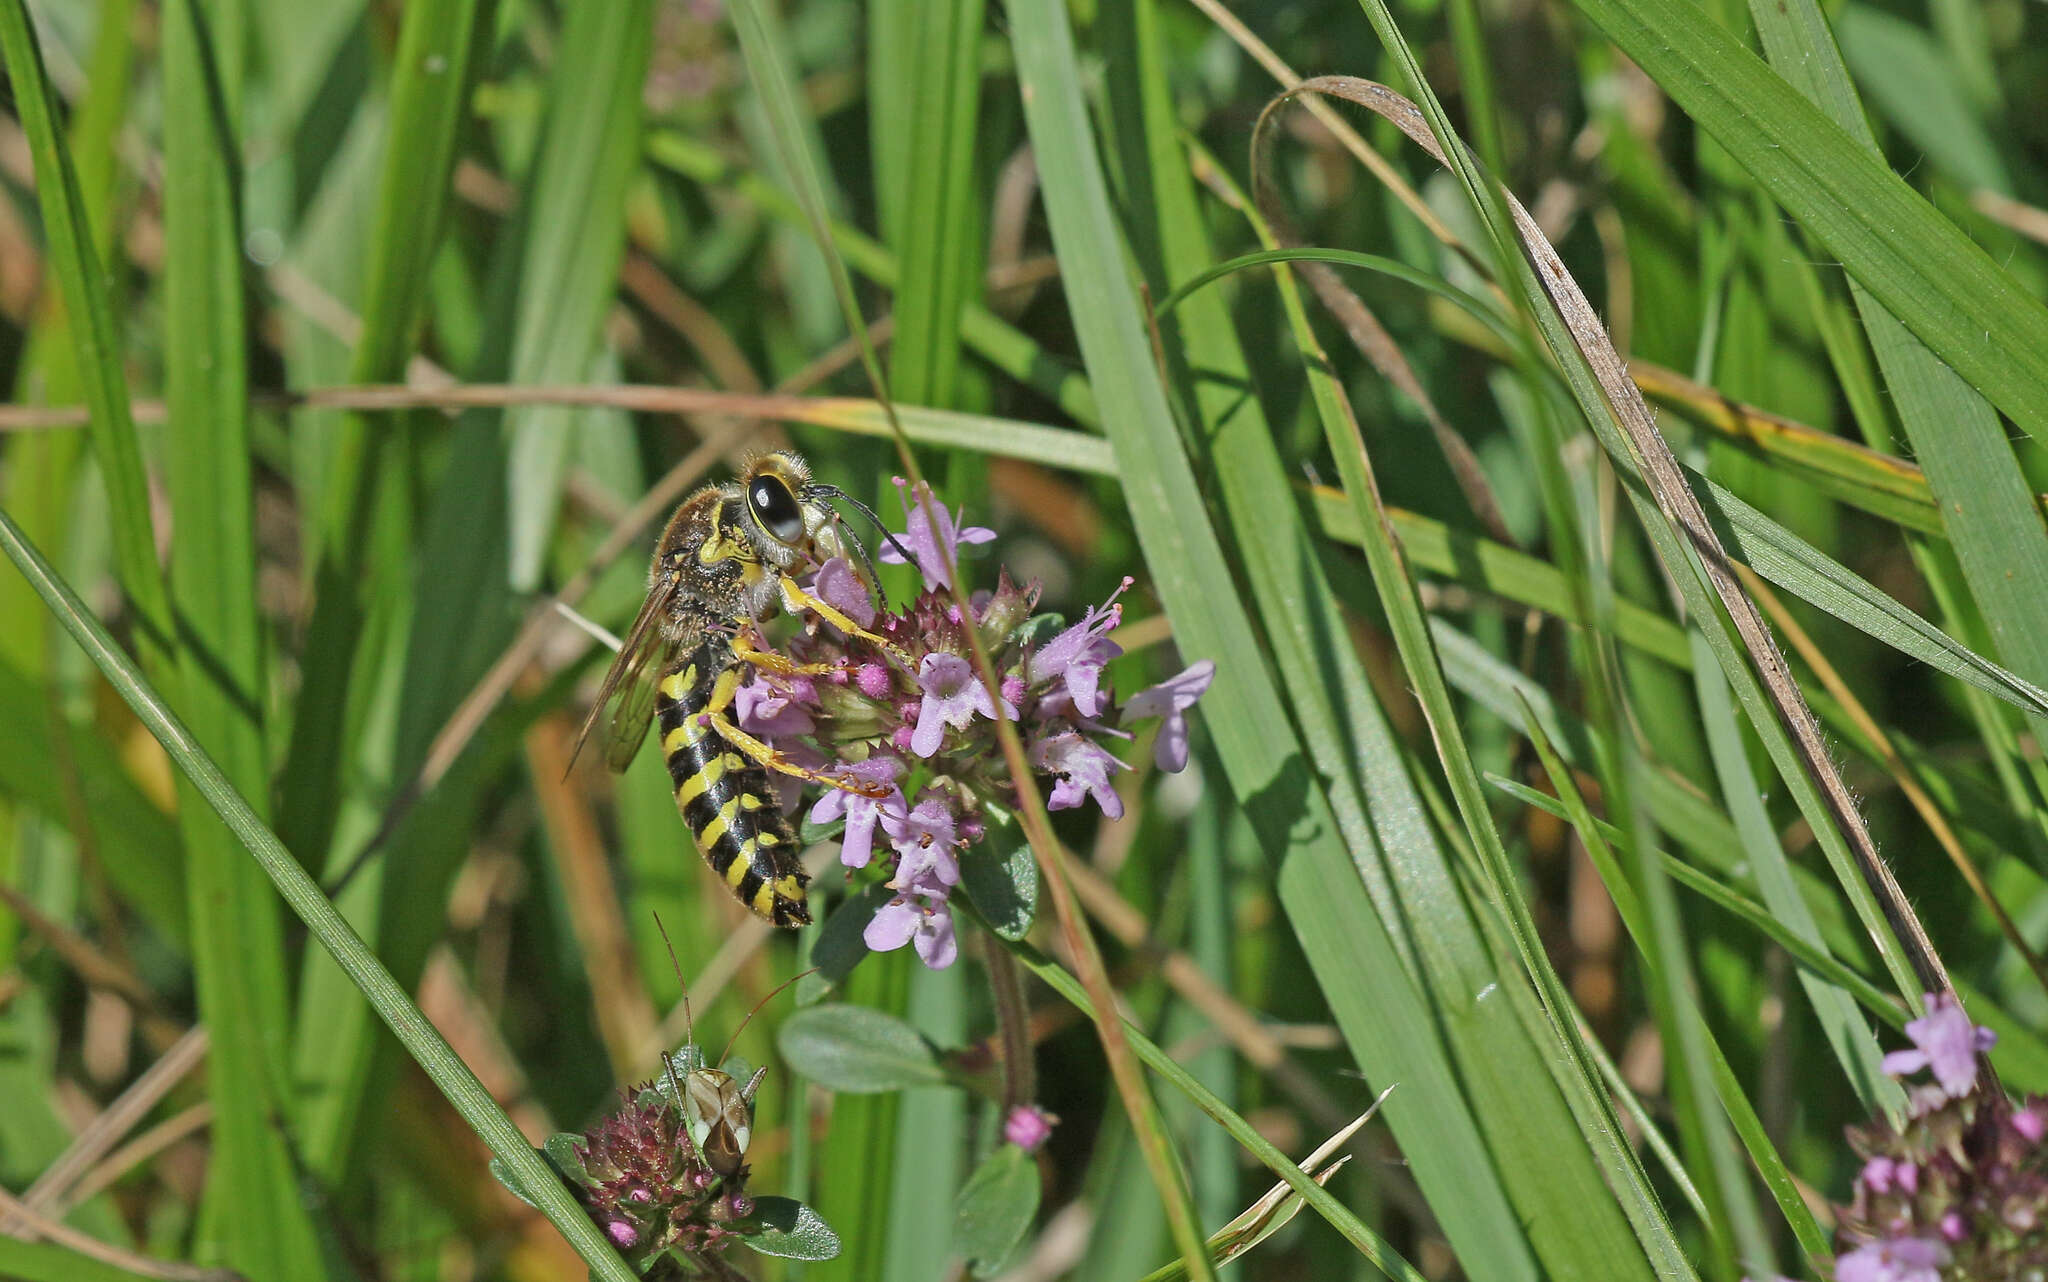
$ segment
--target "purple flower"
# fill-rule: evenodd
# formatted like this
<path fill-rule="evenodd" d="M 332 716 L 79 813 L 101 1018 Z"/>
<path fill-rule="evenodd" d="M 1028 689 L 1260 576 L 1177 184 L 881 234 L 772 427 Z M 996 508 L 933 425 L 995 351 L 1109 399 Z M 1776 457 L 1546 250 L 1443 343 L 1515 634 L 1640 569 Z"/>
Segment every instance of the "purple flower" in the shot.
<path fill-rule="evenodd" d="M 1032 763 L 1057 776 L 1046 804 L 1052 810 L 1078 807 L 1092 795 L 1105 815 L 1112 820 L 1122 818 L 1122 803 L 1111 782 L 1114 771 L 1123 768 L 1123 763 L 1093 741 L 1075 731 L 1067 730 L 1040 740 L 1032 746 Z"/>
<path fill-rule="evenodd" d="M 900 766 L 892 757 L 876 756 L 862 762 L 842 765 L 837 773 L 841 776 L 876 785 L 891 785 L 890 796 L 875 798 L 837 788 L 828 789 L 813 806 L 808 818 L 814 823 L 826 823 L 844 817 L 846 822 L 842 838 L 841 863 L 848 868 L 865 868 L 871 857 L 873 832 L 878 819 L 887 825 L 893 818 L 907 813 L 907 804 L 901 790 L 893 786 Z"/>
<path fill-rule="evenodd" d="M 826 561 L 818 570 L 811 590 L 819 598 L 840 611 L 862 627 L 870 627 L 876 616 L 876 607 L 868 588 L 847 560 L 841 556 Z"/>
<path fill-rule="evenodd" d="M 893 885 L 908 886 L 931 880 L 949 888 L 959 883 L 960 873 L 955 850 L 958 839 L 955 819 L 944 798 L 927 791 L 907 815 L 899 818 L 885 815 L 883 823 L 900 858 Z"/>
<path fill-rule="evenodd" d="M 976 712 L 993 720 L 996 715 L 995 704 L 967 661 L 957 655 L 941 651 L 927 654 L 919 665 L 918 680 L 924 695 L 919 708 L 917 723 L 910 739 L 910 748 L 917 756 L 928 758 L 937 752 L 943 741 L 946 728 L 966 730 Z M 1008 718 L 1016 719 L 1018 710 L 1006 703 L 1003 707 Z"/>
<path fill-rule="evenodd" d="M 1177 772 L 1185 767 L 1188 756 L 1188 734 L 1185 713 L 1206 692 L 1214 678 L 1215 666 L 1213 660 L 1203 659 L 1191 665 L 1179 674 L 1141 692 L 1130 700 L 1123 711 L 1122 724 L 1155 716 L 1164 718 L 1155 746 L 1155 763 L 1164 771 Z"/>
<path fill-rule="evenodd" d="M 1960 1243 L 1967 1235 L 1967 1225 L 1961 1214 L 1953 1210 L 1944 1213 L 1939 1222 L 1938 1229 L 1942 1237 L 1951 1244 Z"/>
<path fill-rule="evenodd" d="M 1871 1242 L 1839 1258 L 1836 1262 L 1835 1282 L 1940 1282 L 1939 1267 L 1949 1259 L 1948 1247 L 1936 1239 L 1908 1237 Z"/>
<path fill-rule="evenodd" d="M 2029 1106 L 2015 1111 L 2010 1120 L 2013 1129 L 2028 1142 L 2038 1144 L 2042 1139 L 2044 1131 L 2048 1131 L 2048 1121 L 2044 1121 L 2042 1114 L 2035 1106 Z"/>
<path fill-rule="evenodd" d="M 1930 1067 L 1938 1084 L 1952 1098 L 1968 1093 L 1976 1078 L 1975 1055 L 1992 1047 L 1996 1036 L 1990 1029 L 1973 1025 L 1954 998 L 1946 993 L 1927 993 L 1923 999 L 1927 1014 L 1908 1023 L 1905 1031 L 1916 1047 L 1887 1054 L 1881 1063 L 1884 1071 L 1898 1077 Z"/>
<path fill-rule="evenodd" d="M 1863 1184 L 1870 1192 L 1880 1195 L 1888 1194 L 1893 1186 L 1893 1177 L 1896 1166 L 1894 1159 L 1880 1155 L 1871 1158 L 1865 1163 L 1860 1177 Z"/>
<path fill-rule="evenodd" d="M 958 955 L 957 941 L 946 897 L 946 887 L 931 881 L 922 881 L 905 887 L 876 913 L 863 931 L 864 941 L 871 950 L 885 953 L 913 942 L 921 959 L 930 969 L 943 969 L 953 964 Z"/>
<path fill-rule="evenodd" d="M 740 727 L 748 733 L 769 738 L 797 736 L 810 733 L 814 728 L 813 718 L 791 691 L 781 689 L 762 680 L 756 680 L 739 688 L 734 697 Z"/>
<path fill-rule="evenodd" d="M 1061 679 L 1073 705 L 1083 716 L 1092 718 L 1100 714 L 1103 698 L 1099 683 L 1104 664 L 1122 654 L 1122 648 L 1108 639 L 1107 633 L 1121 622 L 1121 607 L 1115 599 L 1134 582 L 1127 576 L 1105 604 L 1088 609 L 1082 621 L 1067 628 L 1031 656 L 1026 673 L 1033 686 Z"/>
<path fill-rule="evenodd" d="M 1056 1119 L 1038 1106 L 1026 1104 L 1013 1108 L 1005 1118 L 1004 1134 L 1006 1141 L 1033 1153 L 1043 1145 L 1050 1136 Z"/>
<path fill-rule="evenodd" d="M 929 590 L 950 590 L 953 584 L 947 567 L 957 565 L 960 545 L 987 543 L 995 538 L 995 531 L 981 527 L 961 527 L 952 513 L 922 484 L 913 494 L 900 477 L 896 481 L 906 514 L 906 530 L 896 538 L 913 556 Z M 887 564 L 904 564 L 904 557 L 892 543 L 885 543 L 878 558 Z"/>
<path fill-rule="evenodd" d="M 639 1230 L 632 1224 L 622 1220 L 609 1222 L 605 1227 L 607 1235 L 616 1247 L 622 1250 L 629 1250 L 638 1245 L 640 1237 Z"/>

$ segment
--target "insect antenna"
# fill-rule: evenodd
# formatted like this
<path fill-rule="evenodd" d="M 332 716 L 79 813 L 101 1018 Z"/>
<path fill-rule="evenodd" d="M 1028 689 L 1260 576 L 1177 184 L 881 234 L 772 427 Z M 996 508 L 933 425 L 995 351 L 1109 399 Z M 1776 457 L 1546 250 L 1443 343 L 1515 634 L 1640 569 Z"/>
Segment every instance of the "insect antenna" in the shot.
<path fill-rule="evenodd" d="M 803 978 L 818 971 L 816 966 L 790 977 L 778 985 L 760 1000 L 735 1030 L 721 1053 L 718 1063 L 723 1064 L 729 1056 L 731 1050 L 739 1037 L 753 1017 L 782 991 Z"/>
<path fill-rule="evenodd" d="M 708 1163 L 708 1159 L 699 1147 L 690 1129 L 688 1097 L 676 1075 L 674 1059 L 665 1048 L 660 1052 L 665 1075 L 674 1097 L 678 1121 L 678 1132 L 694 1157 L 700 1162 Z M 687 992 L 673 948 L 672 941 L 656 912 L 653 916 L 681 990 L 686 1028 L 686 1046 L 694 1050 L 694 1032 Z"/>
<path fill-rule="evenodd" d="M 680 993 L 685 1022 L 686 1045 L 694 1046 L 694 1035 L 692 1014 L 686 984 L 683 979 L 670 937 L 657 913 L 651 913 L 664 943 Z"/>
<path fill-rule="evenodd" d="M 870 520 L 883 539 L 911 564 L 916 564 L 914 556 L 887 528 L 875 510 L 859 499 L 835 486 L 822 483 L 815 483 L 807 487 L 807 494 L 845 502 Z"/>

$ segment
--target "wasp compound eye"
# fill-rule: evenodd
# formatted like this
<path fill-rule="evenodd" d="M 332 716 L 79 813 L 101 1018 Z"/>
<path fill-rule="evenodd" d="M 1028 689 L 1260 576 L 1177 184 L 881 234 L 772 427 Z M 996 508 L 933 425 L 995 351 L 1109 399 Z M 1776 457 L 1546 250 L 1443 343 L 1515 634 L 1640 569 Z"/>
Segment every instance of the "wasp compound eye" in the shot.
<path fill-rule="evenodd" d="M 751 481 L 747 491 L 749 507 L 755 519 L 765 531 L 780 542 L 794 545 L 802 536 L 805 529 L 801 510 L 796 497 L 787 484 L 777 477 L 761 476 Z"/>

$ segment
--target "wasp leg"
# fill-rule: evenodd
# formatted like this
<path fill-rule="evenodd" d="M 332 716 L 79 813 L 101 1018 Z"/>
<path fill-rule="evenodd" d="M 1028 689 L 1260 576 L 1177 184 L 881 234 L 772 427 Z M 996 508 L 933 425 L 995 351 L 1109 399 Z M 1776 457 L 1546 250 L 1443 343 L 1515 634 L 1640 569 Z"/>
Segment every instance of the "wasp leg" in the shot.
<path fill-rule="evenodd" d="M 902 659 L 909 667 L 907 656 L 898 644 L 862 627 L 840 610 L 805 590 L 790 576 L 785 574 L 780 577 L 781 594 L 785 610 L 794 615 L 807 611 L 817 615 L 844 633 L 861 638 L 881 647 Z"/>
<path fill-rule="evenodd" d="M 821 785 L 876 799 L 888 796 L 891 790 L 885 786 L 825 774 L 791 760 L 787 755 L 740 728 L 730 715 L 740 683 L 738 668 L 728 668 L 718 678 L 706 707 L 698 716 L 732 747 L 765 768 Z"/>
<path fill-rule="evenodd" d="M 784 676 L 827 674 L 838 670 L 840 665 L 836 663 L 799 663 L 779 653 L 757 648 L 746 631 L 734 635 L 732 646 L 736 658 L 750 666 Z"/>

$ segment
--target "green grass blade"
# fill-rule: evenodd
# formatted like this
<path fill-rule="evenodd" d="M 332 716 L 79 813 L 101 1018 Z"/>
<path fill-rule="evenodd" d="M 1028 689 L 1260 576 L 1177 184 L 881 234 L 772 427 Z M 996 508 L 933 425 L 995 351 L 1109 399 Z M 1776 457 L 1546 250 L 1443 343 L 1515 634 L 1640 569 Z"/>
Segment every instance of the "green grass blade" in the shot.
<path fill-rule="evenodd" d="M 130 412 L 123 370 L 121 337 L 111 307 L 112 296 L 95 249 L 76 170 L 56 125 L 57 114 L 40 51 L 23 0 L 0 0 L 0 48 L 13 90 L 13 100 L 32 153 L 49 257 L 71 324 L 79 372 L 91 413 L 90 437 L 107 489 L 117 575 L 140 621 L 138 644 L 160 687 L 175 682 L 171 661 L 176 643 L 167 594 L 158 566 L 142 457 Z"/>
<path fill-rule="evenodd" d="M 1578 1035 L 1578 1014 L 1543 952 L 1499 834 L 1486 807 L 1485 791 L 1451 701 L 1445 675 L 1387 513 L 1358 422 L 1312 330 L 1291 278 L 1277 277 L 1297 348 L 1302 352 L 1315 408 L 1353 507 L 1372 581 L 1457 802 L 1458 815 L 1479 857 L 1481 888 L 1495 911 L 1491 932 L 1505 936 L 1523 971 L 1503 970 L 1502 989 L 1525 1019 L 1528 1039 L 1520 1049 L 1542 1067 L 1515 1073 L 1524 1084 L 1546 1070 L 1560 1093 L 1528 1096 L 1549 1114 L 1530 1109 L 1512 1131 L 1493 1118 L 1488 1123 L 1508 1188 L 1535 1227 L 1531 1239 L 1551 1270 L 1614 1269 L 1620 1260 L 1672 1276 L 1688 1276 L 1691 1268 L 1673 1237 L 1670 1224 L 1632 1153 L 1612 1140 L 1619 1124 Z M 1496 1043 L 1493 1059 L 1469 1058 L 1470 1072 L 1509 1063 L 1498 1056 L 1508 1047 Z M 1552 1234 L 1543 1226 L 1572 1221 L 1572 1235 Z M 1263 163 L 1255 134 L 1254 166 Z M 1260 220 L 1261 241 L 1273 239 Z"/>
<path fill-rule="evenodd" d="M 510 369 L 514 383 L 579 383 L 590 376 L 625 245 L 625 200 L 641 155 L 641 94 L 653 43 L 650 0 L 568 7 L 551 85 L 550 115 L 522 204 L 525 240 Z M 533 591 L 541 580 L 569 458 L 571 413 L 560 408 L 536 407 L 507 413 L 510 579 L 516 591 Z"/>
<path fill-rule="evenodd" d="M 1666 873 L 1676 882 L 1718 906 L 1786 950 L 1804 969 L 1849 993 L 1873 1015 L 1896 1030 L 1902 1029 L 1907 1018 L 1894 998 L 1834 956 L 1823 941 L 1811 940 L 1787 925 L 1775 911 L 1729 887 L 1710 875 L 1661 850 L 1657 855 Z M 1572 813 L 1557 799 L 1515 781 L 1491 775 L 1489 782 L 1515 799 L 1569 822 Z M 1595 819 L 1602 840 L 1632 855 L 1632 841 L 1616 827 Z M 1802 901 L 1801 912 L 1810 916 L 1810 911 Z"/>
<path fill-rule="evenodd" d="M 1422 804 L 1354 652 L 1331 642 L 1346 626 L 1302 526 L 1279 517 L 1292 508 L 1285 470 L 1258 401 L 1243 394 L 1255 382 L 1220 295 L 1195 294 L 1175 314 L 1168 363 L 1199 417 L 1194 439 L 1203 448 L 1273 650 L 1292 716 L 1324 783 L 1339 825 L 1384 922 L 1429 922 L 1398 935 L 1414 941 L 1405 962 L 1437 1003 L 1447 1054 L 1470 1086 L 1474 1118 L 1524 1222 L 1551 1220 L 1532 1191 L 1538 1183 L 1599 1198 L 1603 1192 L 1589 1164 L 1574 1160 L 1572 1123 L 1556 1098 L 1530 1085 L 1546 1072 L 1527 1029 L 1502 1008 L 1468 1013 L 1454 994 L 1489 989 L 1526 996 L 1518 976 L 1501 974 L 1480 930 L 1473 929 L 1449 857 L 1426 824 L 1417 822 Z M 1125 41 L 1142 61 L 1136 73 L 1112 73 L 1111 84 L 1143 88 L 1142 100 L 1120 110 L 1118 137 L 1126 138 L 1120 167 L 1136 210 L 1156 210 L 1157 231 L 1143 217 L 1133 221 L 1140 262 L 1157 262 L 1155 280 L 1199 278 L 1211 259 L 1182 154 L 1150 4 L 1119 11 L 1136 17 L 1127 37 L 1121 20 L 1102 24 L 1112 59 Z M 1490 1080 L 1523 1082 L 1512 1117 L 1497 1108 Z M 1437 1203 L 1470 1203 L 1465 1189 L 1423 1182 Z M 1353 1044 L 1370 1074 L 1374 1056 Z"/>
<path fill-rule="evenodd" d="M 1900 422 L 1928 480 L 1964 576 L 2000 656 L 2016 671 L 2037 681 L 2048 680 L 2048 535 L 2032 487 L 2016 459 L 1997 413 L 1942 359 L 1922 345 L 1866 283 L 1852 276 L 1856 304 Z M 1767 55 L 1793 87 L 1820 106 L 1881 164 L 1883 160 L 1822 12 L 1808 0 L 1781 7 L 1753 5 Z M 2036 735 L 2048 731 L 2048 720 L 2038 707 L 2031 709 Z"/>
<path fill-rule="evenodd" d="M 1700 693 L 1698 702 L 1725 804 L 1744 844 L 1754 876 L 1775 919 L 1808 944 L 1819 945 L 1819 928 L 1801 896 L 1753 776 L 1733 702 L 1702 641 L 1695 639 L 1694 679 Z M 1904 1099 L 1898 1085 L 1880 1070 L 1881 1049 L 1846 991 L 1809 973 L 1800 976 L 1809 1000 L 1838 1061 L 1866 1108 L 1895 1107 Z"/>
<path fill-rule="evenodd" d="M 960 354 L 959 329 L 963 305 L 979 293 L 982 252 L 974 201 L 975 146 L 981 88 L 979 71 L 984 0 L 885 0 L 876 6 L 904 9 L 902 59 L 908 98 L 903 119 L 876 123 L 907 132 L 907 166 L 896 202 L 901 212 L 901 233 L 891 238 L 899 247 L 900 277 L 894 300 L 896 328 L 891 347 L 891 392 L 910 404 L 948 406 L 954 403 Z M 878 165 L 878 180 L 889 175 Z"/>
<path fill-rule="evenodd" d="M 1400 1282 L 1422 1282 L 1423 1276 L 1353 1213 L 1170 1056 L 1126 1022 L 1132 1048 L 1140 1059 L 1227 1131 L 1231 1137 L 1304 1199 L 1385 1275 Z M 1088 999 L 1078 980 L 1026 944 L 1009 942 L 1006 946 L 1023 965 L 1067 1001 L 1092 1016 Z"/>
<path fill-rule="evenodd" d="M 174 517 L 170 582 L 185 663 L 183 719 L 238 793 L 253 798 L 261 819 L 270 787 L 261 712 L 268 688 L 255 592 L 256 571 L 239 199 L 239 149 L 232 123 L 240 95 L 239 42 L 229 34 L 241 18 L 238 5 L 175 0 L 164 10 L 165 251 L 166 356 L 169 412 L 166 480 Z M 179 819 L 185 838 L 193 960 L 200 1015 L 216 1039 L 208 1063 L 215 1139 L 197 1256 L 259 1275 L 318 1277 L 323 1271 L 317 1241 L 277 1119 L 290 1116 L 281 1051 L 287 1019 L 282 924 L 259 870 L 240 857 L 232 834 L 188 795 Z"/>
<path fill-rule="evenodd" d="M 485 0 L 420 0 L 405 6 L 392 80 L 387 137 L 362 293 L 362 327 L 352 366 L 356 382 L 399 382 L 418 336 L 433 256 L 440 245 L 457 141 L 483 48 Z M 301 849 L 325 852 L 345 789 L 349 687 L 370 605 L 395 586 L 369 571 L 384 568 L 371 559 L 372 531 L 392 524 L 391 509 L 404 509 L 410 469 L 402 432 L 355 415 L 344 421 L 332 457 L 321 462 L 318 482 L 301 481 L 305 491 L 322 496 L 307 541 L 317 543 L 314 613 L 301 666 L 305 674 L 280 791 L 279 829 Z"/>
<path fill-rule="evenodd" d="M 1532 715 L 1524 715 L 1532 741 L 1568 817 L 1578 832 L 1637 948 L 1657 982 L 1670 982 L 1653 975 L 1679 957 L 1683 939 L 1675 930 L 1675 902 L 1658 907 L 1654 896 L 1669 893 L 1669 882 L 1662 879 L 1664 867 L 1647 846 L 1636 846 L 1637 873 L 1633 885 L 1609 846 L 1573 780 Z M 1681 1054 L 1706 1060 L 1713 1086 L 1805 1251 L 1817 1257 L 1825 1256 L 1828 1242 L 1742 1092 L 1688 991 L 1672 993 L 1673 1006 L 1666 1022 L 1691 1025 Z M 1737 1239 L 1743 1243 L 1745 1274 L 1772 1273 L 1774 1269 L 1753 1225 Z M 1742 1172 L 1716 1169 L 1712 1178 L 1725 1185 L 1738 1188 Z M 1727 1159 L 1719 1154 L 1710 1157 L 1717 1165 Z M 1640 898 L 1635 887 L 1647 883 Z"/>
<path fill-rule="evenodd" d="M 176 823 L 139 790 L 114 748 L 83 725 L 66 721 L 57 731 L 67 738 L 61 751 L 52 732 L 49 695 L 22 675 L 11 663 L 0 661 L 0 720 L 9 730 L 0 740 L 0 792 L 32 807 L 55 824 L 68 827 L 75 819 L 73 800 L 90 821 L 90 831 L 82 835 L 98 852 L 111 883 L 164 938 L 181 948 L 187 943 L 185 869 L 179 858 Z M 72 772 L 67 780 L 60 761 Z"/>
<path fill-rule="evenodd" d="M 960 338 L 993 366 L 1046 396 L 1080 423 L 1099 423 L 1093 396 L 1083 375 L 980 305 L 967 302 L 960 313 Z M 656 130 L 649 136 L 648 156 L 655 163 L 690 178 L 735 193 L 781 219 L 802 223 L 807 217 L 797 199 L 768 180 L 739 169 L 702 142 L 669 130 Z M 853 269 L 882 287 L 895 289 L 901 279 L 898 261 L 884 246 L 843 222 L 829 221 L 825 229 L 837 251 Z"/>
<path fill-rule="evenodd" d="M 1875 299 L 1982 395 L 2029 433 L 2048 436 L 2048 309 L 1844 129 L 1745 48 L 1720 23 L 1700 21 L 1700 10 L 1689 0 L 1578 0 L 1577 6 L 1650 75 L 1692 119 L 1717 140 Z"/>
<path fill-rule="evenodd" d="M 1390 1099 L 1388 1113 L 1423 1184 L 1447 1190 L 1441 1208 L 1465 1267 L 1496 1277 L 1529 1276 L 1534 1268 L 1519 1225 L 1498 1193 L 1487 1191 L 1497 1178 L 1479 1137 L 1415 991 L 1395 981 L 1398 953 L 1366 898 L 1352 854 L 1335 836 L 1328 800 L 1299 763 L 1304 750 L 1275 712 L 1283 706 L 1244 611 L 1225 587 L 1232 579 L 1205 513 L 1181 497 L 1198 492 L 1149 349 L 1142 311 L 1128 277 L 1085 113 L 1064 12 L 1056 5 L 1032 4 L 1011 9 L 1013 37 L 1056 250 L 1063 264 L 1070 310 L 1122 471 L 1139 537 L 1185 656 L 1215 658 L 1219 669 L 1204 710 L 1228 772 L 1270 851 L 1282 858 L 1280 889 L 1295 928 L 1362 1066 L 1416 1091 L 1405 1107 Z M 1344 978 L 1368 973 L 1379 977 L 1368 987 Z"/>
<path fill-rule="evenodd" d="M 534 1201 L 597 1276 L 608 1282 L 632 1282 L 634 1276 L 582 1209 L 462 1061 L 254 811 L 75 594 L 21 536 L 12 519 L 0 511 L 0 546 L 169 755 L 177 768 L 234 833 L 321 946 L 330 952 L 424 1071 L 496 1156 L 518 1177 Z"/>
<path fill-rule="evenodd" d="M 0 1235 L 0 1275 L 17 1282 L 147 1282 L 161 1274 L 136 1272 L 86 1256 L 58 1245 L 28 1242 Z"/>

